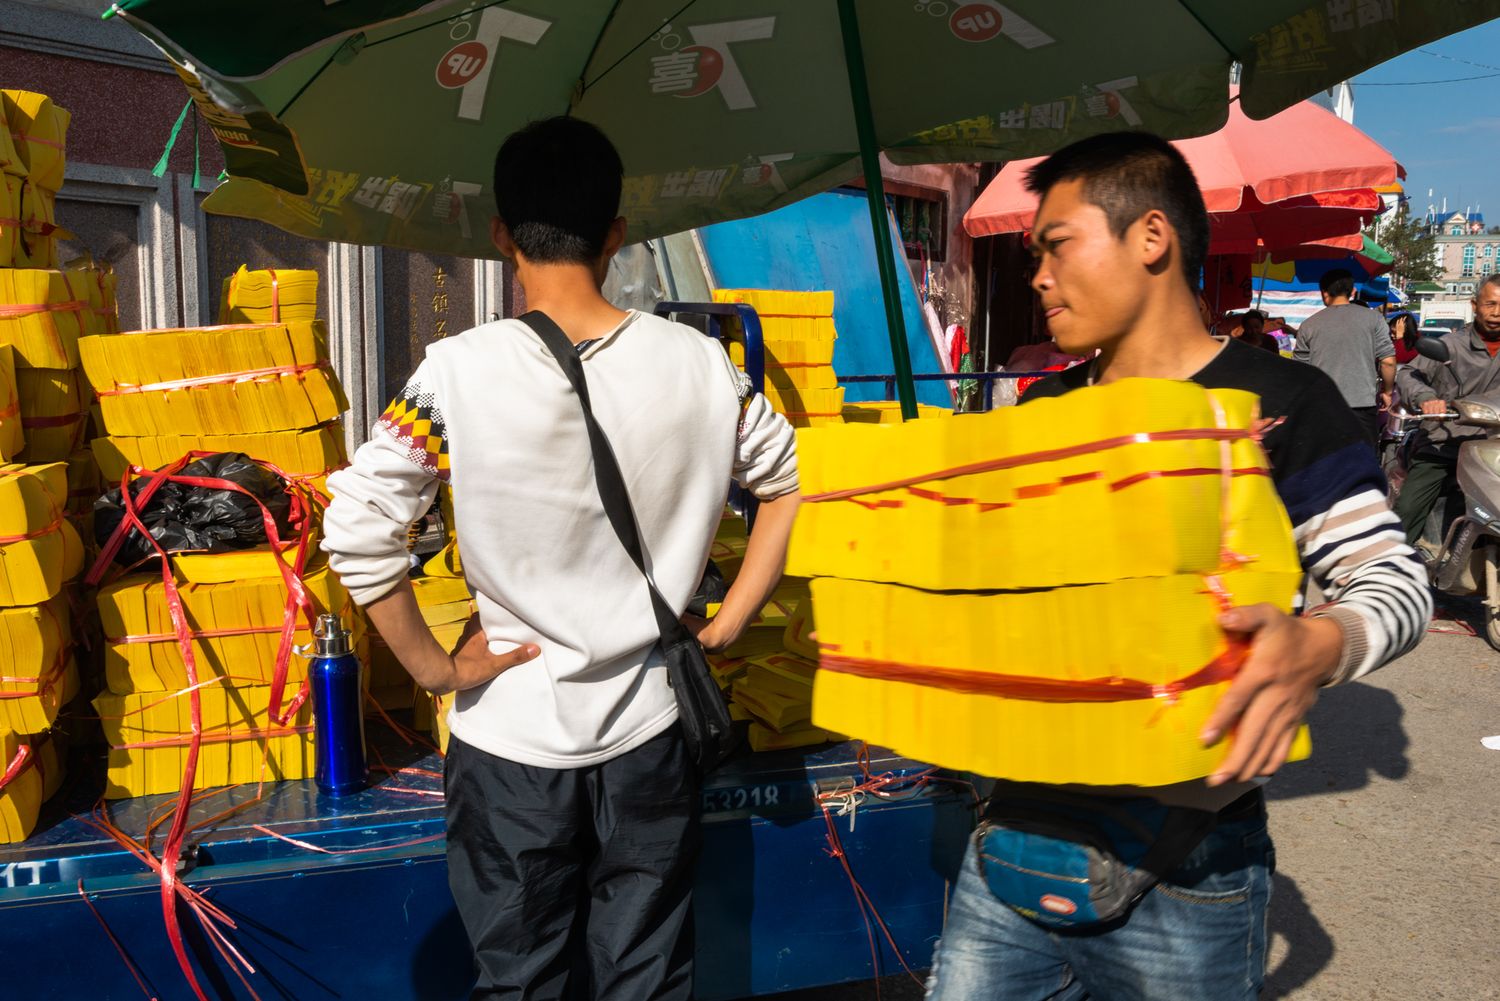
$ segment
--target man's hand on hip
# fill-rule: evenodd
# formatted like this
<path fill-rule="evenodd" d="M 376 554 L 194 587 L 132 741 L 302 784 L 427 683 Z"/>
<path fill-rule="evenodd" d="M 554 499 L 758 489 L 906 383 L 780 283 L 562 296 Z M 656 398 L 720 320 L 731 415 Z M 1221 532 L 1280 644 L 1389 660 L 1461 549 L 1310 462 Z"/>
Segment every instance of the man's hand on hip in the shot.
<path fill-rule="evenodd" d="M 1252 649 L 1238 675 L 1223 695 L 1200 735 L 1205 745 L 1212 745 L 1232 730 L 1234 739 L 1228 756 L 1208 781 L 1209 785 L 1247 781 L 1274 773 L 1287 759 L 1303 717 L 1315 702 L 1320 687 L 1331 677 L 1341 658 L 1344 632 L 1336 622 L 1322 618 L 1294 618 L 1266 603 L 1229 610 L 1219 620 L 1224 630 L 1248 638 Z"/>

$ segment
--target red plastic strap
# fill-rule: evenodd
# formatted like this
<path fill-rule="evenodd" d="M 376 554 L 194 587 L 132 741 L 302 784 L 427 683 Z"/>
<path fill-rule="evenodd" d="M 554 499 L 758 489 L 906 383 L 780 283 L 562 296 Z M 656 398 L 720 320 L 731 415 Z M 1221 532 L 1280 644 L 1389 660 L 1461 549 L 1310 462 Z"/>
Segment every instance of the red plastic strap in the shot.
<path fill-rule="evenodd" d="M 26 677 L 14 676 L 0 676 L 0 684 L 36 685 L 37 691 L 0 692 L 0 700 L 7 700 L 40 697 L 50 692 L 62 678 L 66 670 L 67 664 L 68 650 L 64 648 L 59 651 L 53 662 L 42 675 Z"/>
<path fill-rule="evenodd" d="M 3 774 L 0 774 L 0 790 L 2 790 L 37 760 L 35 753 L 29 744 L 22 743 L 19 747 Z"/>
<path fill-rule="evenodd" d="M 172 380 L 148 384 L 118 384 L 114 390 L 95 390 L 98 397 L 110 397 L 140 393 L 164 391 L 212 385 L 231 384 L 266 380 L 288 376 L 300 376 L 310 371 L 330 368 L 331 364 L 327 359 L 303 365 L 276 367 L 215 375 Z"/>
<path fill-rule="evenodd" d="M 88 895 L 84 887 L 84 881 L 80 878 L 77 884 L 77 891 L 109 939 L 144 995 L 152 1001 L 159 1001 L 157 994 L 149 989 L 137 966 L 129 957 L 122 945 Z"/>
<path fill-rule="evenodd" d="M 313 732 L 313 725 L 238 731 L 219 731 L 147 741 L 109 745 L 114 750 L 126 750 L 189 746 L 194 741 L 216 744 L 266 740 L 282 737 L 308 734 Z"/>
<path fill-rule="evenodd" d="M 11 132 L 11 137 L 16 140 L 20 140 L 25 142 L 38 144 L 60 150 L 64 150 L 66 146 L 62 143 L 30 136 L 24 133 L 16 132 Z"/>
<path fill-rule="evenodd" d="M 820 669 L 876 680 L 914 684 L 963 694 L 991 696 L 1026 701 L 1052 703 L 1114 703 L 1155 699 L 1175 700 L 1184 692 L 1230 680 L 1238 673 L 1248 653 L 1248 643 L 1231 639 L 1229 648 L 1198 671 L 1178 680 L 1161 684 L 1120 677 L 1103 677 L 1091 679 L 1057 679 L 915 665 L 842 656 L 825 652 L 820 659 Z"/>
<path fill-rule="evenodd" d="M 7 545 L 27 541 L 50 534 L 60 529 L 63 519 L 62 513 L 58 512 L 55 516 L 54 520 L 44 527 L 24 534 L 8 536 L 0 536 L 0 545 Z"/>
<path fill-rule="evenodd" d="M 79 421 L 87 415 L 81 413 L 67 414 L 43 417 L 22 417 L 22 428 L 43 428 L 62 427 Z M 14 409 L 10 409 L 4 412 L 0 412 L 0 418 L 11 416 L 18 411 Z"/>
<path fill-rule="evenodd" d="M 190 631 L 189 636 L 194 639 L 208 639 L 274 633 L 281 633 L 282 626 L 268 626 L 233 628 Z M 106 641 L 113 644 L 153 643 L 177 640 L 180 634 L 172 633 L 132 634 L 120 637 L 108 637 Z"/>
<path fill-rule="evenodd" d="M 20 410 L 19 400 L 16 400 L 9 406 L 0 411 L 0 420 L 8 419 L 19 414 Z M 23 426 L 26 424 L 23 418 Z"/>
<path fill-rule="evenodd" d="M 143 523 L 137 505 L 144 507 L 165 481 L 237 492 L 251 498 L 261 509 L 264 527 L 274 552 L 282 547 L 274 517 L 259 498 L 238 484 L 219 478 L 178 476 L 189 463 L 215 453 L 194 451 L 159 471 L 147 473 L 132 465 L 120 480 L 124 516 L 85 581 L 97 585 L 129 531 L 138 531 L 159 555 L 166 601 L 182 657 L 188 685 L 191 722 L 182 782 L 161 856 L 168 863 L 159 865 L 162 907 L 167 936 L 182 973 L 198 999 L 207 1001 L 188 958 L 175 905 L 179 890 L 175 864 L 185 838 L 199 751 L 204 740 L 201 697 L 191 633 L 169 556 Z M 313 625 L 312 607 L 301 581 L 306 561 L 312 522 L 299 493 L 292 493 L 292 519 L 302 524 L 294 568 L 276 561 L 288 589 L 288 600 L 266 716 L 275 724 L 284 725 L 310 694 L 306 682 L 283 716 L 278 714 L 284 690 L 297 614 L 300 609 L 311 629 Z M 134 473 L 143 473 L 148 481 L 137 497 L 130 484 Z M 233 947 L 220 934 L 214 945 L 233 951 Z M 280 471 L 270 464 L 263 465 L 280 475 Z M 204 927 L 217 934 L 211 922 Z"/>
<path fill-rule="evenodd" d="M 326 848 L 286 836 L 261 825 L 250 825 L 251 829 L 305 850 L 328 855 L 348 855 L 381 852 L 410 847 L 440 840 L 446 837 L 446 833 L 442 833 L 394 843 L 370 847 L 332 849 Z M 420 790 L 401 790 L 404 791 L 417 792 Z"/>
<path fill-rule="evenodd" d="M 1203 428 L 1168 431 L 1136 433 L 1062 448 L 1021 454 L 925 473 L 895 481 L 804 496 L 803 503 L 816 503 L 855 498 L 867 494 L 895 490 L 923 483 L 1015 468 L 1106 451 L 1135 444 L 1169 441 L 1229 441 L 1252 439 L 1257 436 L 1252 431 L 1228 428 Z"/>
<path fill-rule="evenodd" d="M 80 312 L 89 307 L 85 301 L 71 300 L 66 302 L 54 303 L 30 304 L 0 304 L 0 319 L 13 319 L 48 312 Z"/>

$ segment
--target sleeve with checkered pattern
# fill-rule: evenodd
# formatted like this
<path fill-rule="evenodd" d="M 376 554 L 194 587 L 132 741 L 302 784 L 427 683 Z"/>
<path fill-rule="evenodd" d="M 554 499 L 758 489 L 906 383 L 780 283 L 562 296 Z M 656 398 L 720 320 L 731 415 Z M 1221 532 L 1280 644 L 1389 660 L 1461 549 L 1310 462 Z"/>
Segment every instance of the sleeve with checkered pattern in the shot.
<path fill-rule="evenodd" d="M 350 466 L 329 476 L 328 487 L 333 499 L 325 515 L 323 548 L 331 566 L 358 605 L 365 605 L 385 595 L 406 576 L 410 563 L 406 544 L 408 528 L 429 510 L 441 480 L 448 478 L 447 449 L 442 411 L 425 376 L 425 360 L 374 425 L 369 441 L 356 451 Z"/>

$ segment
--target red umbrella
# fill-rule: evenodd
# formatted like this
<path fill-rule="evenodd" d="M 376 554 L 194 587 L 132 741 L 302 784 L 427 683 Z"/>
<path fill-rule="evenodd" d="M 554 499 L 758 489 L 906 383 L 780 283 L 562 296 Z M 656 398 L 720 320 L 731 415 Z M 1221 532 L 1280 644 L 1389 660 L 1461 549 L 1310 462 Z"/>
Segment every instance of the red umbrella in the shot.
<path fill-rule="evenodd" d="M 1245 117 L 1235 93 L 1225 127 L 1213 135 L 1175 142 L 1197 175 L 1207 208 L 1219 225 L 1226 215 L 1244 213 L 1263 217 L 1268 209 L 1351 211 L 1338 201 L 1355 202 L 1366 216 L 1378 209 L 1378 201 L 1364 209 L 1374 194 L 1369 189 L 1396 182 L 1406 174 L 1390 153 L 1369 137 L 1320 106 L 1306 101 L 1261 122 Z M 1034 221 L 1037 199 L 1023 188 L 1026 171 L 1040 160 L 1009 162 L 986 188 L 963 218 L 966 231 L 976 237 L 1026 231 Z M 1348 220 L 1330 222 L 1332 231 L 1292 233 L 1292 219 L 1266 222 L 1279 238 L 1295 234 L 1294 242 L 1325 236 L 1341 236 Z M 1335 192 L 1349 193 L 1335 198 L 1333 204 L 1285 204 L 1287 200 Z"/>
<path fill-rule="evenodd" d="M 1381 209 L 1380 196 L 1371 188 L 1306 195 L 1266 205 L 1260 202 L 1253 191 L 1248 193 L 1238 212 L 1211 214 L 1210 255 L 1231 254 L 1253 254 L 1269 248 L 1278 248 L 1321 240 L 1358 239 L 1358 234 Z"/>

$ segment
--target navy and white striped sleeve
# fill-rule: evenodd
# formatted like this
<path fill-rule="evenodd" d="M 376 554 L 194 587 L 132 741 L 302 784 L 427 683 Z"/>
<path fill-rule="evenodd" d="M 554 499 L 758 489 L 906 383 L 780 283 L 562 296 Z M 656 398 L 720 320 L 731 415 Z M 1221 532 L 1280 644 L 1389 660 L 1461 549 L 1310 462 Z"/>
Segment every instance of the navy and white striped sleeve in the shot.
<path fill-rule="evenodd" d="M 1330 684 L 1353 680 L 1412 650 L 1424 635 L 1433 607 L 1423 562 L 1405 540 L 1401 525 L 1386 501 L 1386 480 L 1354 417 L 1337 397 L 1328 399 L 1332 384 L 1313 384 L 1287 415 L 1288 439 L 1274 443 L 1268 434 L 1266 447 L 1275 455 L 1277 488 L 1291 518 L 1304 572 L 1326 600 L 1306 613 L 1335 620 L 1345 636 L 1343 657 Z"/>

